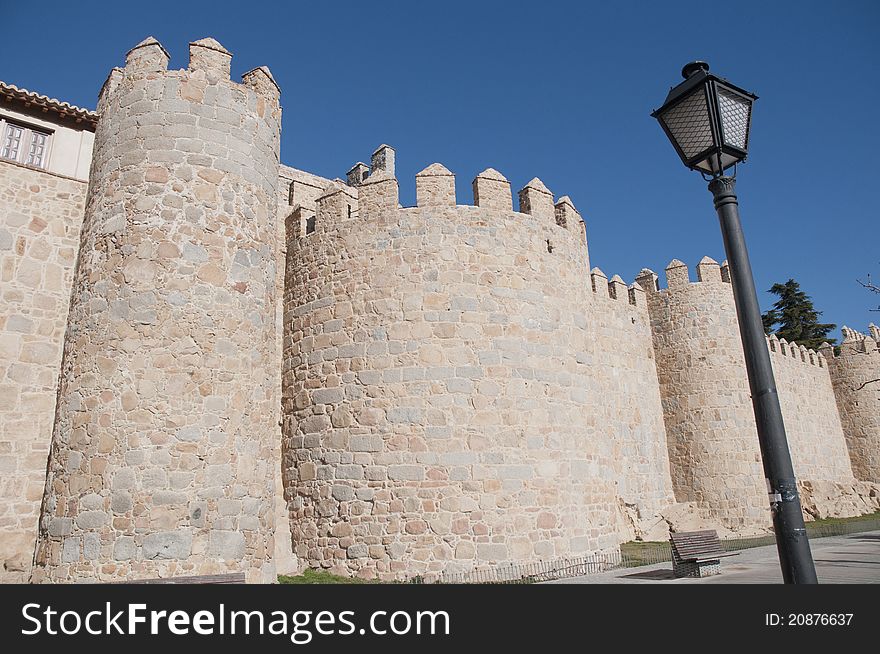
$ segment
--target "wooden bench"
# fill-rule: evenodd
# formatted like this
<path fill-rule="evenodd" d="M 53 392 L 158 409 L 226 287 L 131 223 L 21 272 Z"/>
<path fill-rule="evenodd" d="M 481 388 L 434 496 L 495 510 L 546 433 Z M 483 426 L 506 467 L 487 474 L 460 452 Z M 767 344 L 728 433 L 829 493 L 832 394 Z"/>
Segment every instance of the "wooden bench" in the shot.
<path fill-rule="evenodd" d="M 724 552 L 720 540 L 715 530 L 705 530 L 703 531 L 672 533 L 670 537 L 673 560 L 673 573 L 676 578 L 685 577 L 702 577 L 720 574 L 720 559 L 738 554 L 738 552 Z"/>
<path fill-rule="evenodd" d="M 186 576 L 163 578 L 145 579 L 121 582 L 129 584 L 245 584 L 245 572 L 235 573 L 192 576 Z"/>

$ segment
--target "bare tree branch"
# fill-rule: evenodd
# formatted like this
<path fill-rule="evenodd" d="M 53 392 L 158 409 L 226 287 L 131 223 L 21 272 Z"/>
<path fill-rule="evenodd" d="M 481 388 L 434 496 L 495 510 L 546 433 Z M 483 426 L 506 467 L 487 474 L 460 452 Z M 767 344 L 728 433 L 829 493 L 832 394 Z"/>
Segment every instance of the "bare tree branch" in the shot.
<path fill-rule="evenodd" d="M 870 384 L 880 382 L 880 378 L 869 380 L 856 387 L 854 390 L 857 391 L 861 390 Z"/>
<path fill-rule="evenodd" d="M 872 275 L 868 274 L 865 281 L 859 279 L 855 280 L 862 286 L 866 289 L 874 293 L 880 294 L 880 286 L 872 282 L 871 276 Z M 880 311 L 880 306 L 876 309 L 870 309 L 870 311 Z"/>

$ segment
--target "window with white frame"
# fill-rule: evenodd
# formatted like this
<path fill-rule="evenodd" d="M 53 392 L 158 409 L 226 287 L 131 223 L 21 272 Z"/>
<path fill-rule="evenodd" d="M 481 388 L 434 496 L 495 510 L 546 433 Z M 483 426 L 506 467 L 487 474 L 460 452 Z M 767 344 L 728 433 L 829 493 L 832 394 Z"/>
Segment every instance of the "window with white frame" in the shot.
<path fill-rule="evenodd" d="M 9 121 L 0 115 L 0 158 L 40 168 L 46 168 L 51 132 L 32 127 L 26 124 Z"/>

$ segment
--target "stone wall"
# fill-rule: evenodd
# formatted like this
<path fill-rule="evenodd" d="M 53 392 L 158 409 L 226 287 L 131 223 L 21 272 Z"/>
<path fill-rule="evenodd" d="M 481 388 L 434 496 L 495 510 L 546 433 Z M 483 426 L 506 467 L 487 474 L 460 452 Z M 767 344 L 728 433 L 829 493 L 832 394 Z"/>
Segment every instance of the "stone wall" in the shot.
<path fill-rule="evenodd" d="M 761 531 L 770 527 L 770 512 L 733 297 L 729 282 L 723 280 L 719 264 L 706 256 L 697 267 L 698 282 L 690 283 L 687 265 L 674 259 L 666 269 L 667 289 L 659 290 L 655 274 L 645 270 L 637 279 L 647 292 L 667 434 L 670 464 L 676 499 L 680 502 L 696 502 L 711 520 L 730 530 L 745 532 Z"/>
<path fill-rule="evenodd" d="M 833 481 L 843 483 L 853 483 L 854 477 L 827 364 L 821 354 L 803 347 L 781 341 L 774 336 L 768 339 L 772 365 L 796 477 L 800 481 Z"/>
<path fill-rule="evenodd" d="M 640 480 L 651 454 L 666 450 L 642 293 L 616 282 L 591 289 L 582 222 L 567 197 L 558 201 L 535 179 L 520 193 L 520 212 L 513 212 L 509 184 L 499 172 L 488 169 L 474 181 L 477 206 L 456 206 L 450 171 L 436 164 L 417 176 L 418 207 L 398 209 L 397 182 L 387 171 L 376 171 L 356 188 L 335 184 L 318 201 L 314 232 L 306 233 L 298 219 L 289 218 L 283 374 L 284 458 L 297 555 L 309 565 L 385 579 L 466 571 L 489 565 L 561 558 L 617 548 L 619 541 L 618 478 L 626 470 L 625 492 L 635 501 L 644 493 L 649 504 L 671 501 L 671 484 L 663 463 Z M 632 466 L 613 459 L 633 455 Z"/>
<path fill-rule="evenodd" d="M 229 80 L 231 55 L 212 38 L 191 43 L 189 71 L 167 71 L 168 54 L 151 38 L 129 52 L 124 69 L 114 69 L 101 93 L 91 185 L 0 161 L 0 515 L 0 581 L 103 580 L 244 571 L 249 581 L 266 581 L 304 565 L 389 580 L 605 552 L 648 531 L 659 539 L 675 521 L 742 533 L 769 527 L 766 491 L 733 300 L 726 269 L 708 258 L 698 264 L 695 284 L 680 261 L 669 264 L 665 291 L 649 270 L 633 286 L 590 266 L 583 221 L 569 198 L 555 198 L 537 177 L 519 191 L 516 212 L 508 180 L 487 168 L 473 181 L 474 206 L 456 205 L 454 174 L 436 163 L 416 175 L 417 207 L 399 208 L 394 149 L 383 144 L 342 183 L 279 164 L 280 94 L 267 68 L 253 69 L 237 85 Z M 805 511 L 815 517 L 854 515 L 877 509 L 880 478 L 880 391 L 864 384 L 880 377 L 880 333 L 873 325 L 869 338 L 847 329 L 840 354 L 818 354 L 771 338 L 768 343 Z"/>
<path fill-rule="evenodd" d="M 880 357 L 880 330 L 871 324 L 870 334 L 866 336 L 848 328 L 843 328 L 844 339 L 837 356 L 830 347 L 823 350 L 830 370 L 854 474 L 860 480 L 880 484 L 880 380 Z"/>
<path fill-rule="evenodd" d="M 192 43 L 189 71 L 167 71 L 168 55 L 156 41 L 149 38 L 128 53 L 125 70 L 115 69 L 101 92 L 94 158 L 61 372 L 57 411 L 41 518 L 34 581 L 58 581 L 126 579 L 242 571 L 250 581 L 273 580 L 274 520 L 273 412 L 278 398 L 272 359 L 275 346 L 275 234 L 280 116 L 279 91 L 266 68 L 252 70 L 239 85 L 228 80 L 230 54 L 211 38 Z"/>
<path fill-rule="evenodd" d="M 669 456 L 676 496 L 680 502 L 695 501 L 709 519 L 732 531 L 747 532 L 769 527 L 770 515 L 752 404 L 728 270 L 707 257 L 697 267 L 698 283 L 690 283 L 687 267 L 676 259 L 666 268 L 668 290 L 659 290 L 654 273 L 644 270 L 638 281 L 649 290 L 648 296 L 669 445 Z M 853 516 L 872 511 L 877 504 L 876 489 L 855 480 L 828 367 L 822 355 L 772 336 L 767 340 L 795 474 L 800 485 L 806 518 Z"/>
<path fill-rule="evenodd" d="M 621 540 L 630 540 L 641 535 L 644 524 L 654 519 L 675 501 L 669 464 L 664 419 L 645 293 L 639 284 L 627 286 L 617 274 L 609 281 L 600 269 L 594 268 L 591 274 L 594 301 L 586 311 L 590 342 L 583 344 L 584 350 L 578 354 L 590 368 L 606 401 L 594 409 L 600 411 L 603 428 L 597 434 L 611 439 L 612 455 L 622 516 Z"/>
<path fill-rule="evenodd" d="M 86 194 L 87 183 L 0 160 L 0 279 L 2 283 L 0 321 L 0 533 L 1 582 L 26 582 L 31 568 L 55 407 L 57 383 L 73 273 Z"/>
<path fill-rule="evenodd" d="M 795 474 L 798 481 L 804 515 L 806 520 L 834 517 L 849 517 L 867 514 L 880 509 L 880 489 L 868 479 L 859 480 L 853 475 L 859 456 L 852 449 L 846 433 L 847 421 L 842 421 L 838 408 L 840 401 L 846 394 L 844 389 L 835 389 L 832 382 L 833 368 L 822 354 L 772 336 L 768 343 Z"/>
<path fill-rule="evenodd" d="M 285 265 L 287 249 L 285 229 L 286 220 L 294 214 L 292 219 L 300 222 L 315 215 L 316 200 L 332 181 L 285 165 L 279 165 L 278 205 L 276 228 L 276 339 L 273 357 L 273 375 L 278 384 L 278 398 L 281 392 L 281 357 L 283 337 L 283 308 Z M 294 574 L 299 566 L 293 550 L 288 499 L 284 491 L 283 470 L 281 463 L 281 406 L 278 402 L 270 424 L 278 426 L 275 430 L 272 460 L 276 468 L 275 491 L 275 564 L 278 574 Z M 300 227 L 305 230 L 304 224 Z"/>

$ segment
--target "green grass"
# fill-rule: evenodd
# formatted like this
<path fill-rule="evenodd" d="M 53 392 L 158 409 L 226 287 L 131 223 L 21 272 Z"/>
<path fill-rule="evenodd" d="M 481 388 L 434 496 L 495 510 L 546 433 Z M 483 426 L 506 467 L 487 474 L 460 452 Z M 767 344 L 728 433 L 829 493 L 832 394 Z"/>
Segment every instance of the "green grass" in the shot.
<path fill-rule="evenodd" d="M 358 584 L 375 583 L 370 581 L 358 578 L 335 575 L 323 570 L 307 569 L 300 575 L 293 576 L 279 575 L 278 580 L 280 584 Z"/>
<path fill-rule="evenodd" d="M 669 542 L 657 541 L 630 541 L 620 545 L 622 562 L 623 567 L 636 567 L 671 560 L 671 548 Z"/>
<path fill-rule="evenodd" d="M 768 534 L 763 536 L 746 537 L 722 540 L 722 548 L 726 551 L 736 551 L 758 547 L 775 545 L 776 541 L 774 534 Z"/>
<path fill-rule="evenodd" d="M 873 513 L 850 518 L 829 518 L 811 521 L 805 524 L 808 533 L 822 531 L 828 528 L 832 528 L 840 526 L 858 526 L 858 523 L 876 521 L 880 520 L 880 510 Z"/>

